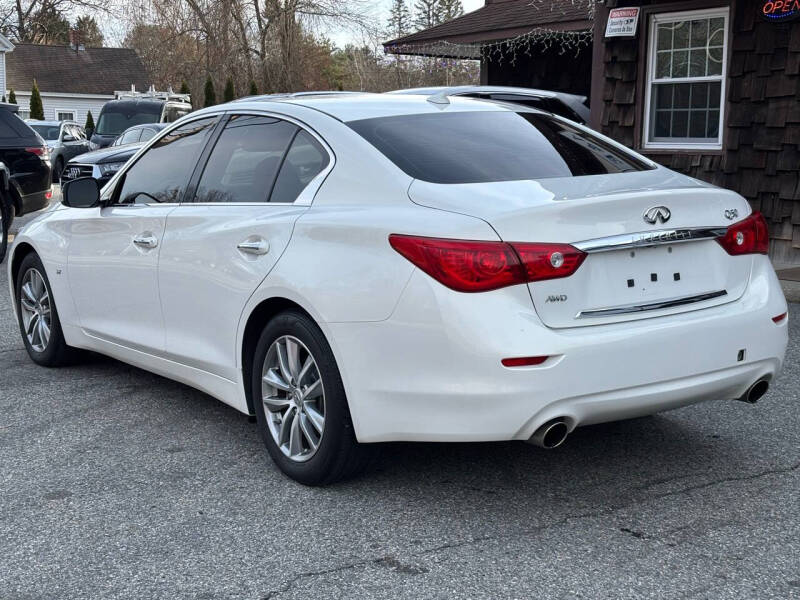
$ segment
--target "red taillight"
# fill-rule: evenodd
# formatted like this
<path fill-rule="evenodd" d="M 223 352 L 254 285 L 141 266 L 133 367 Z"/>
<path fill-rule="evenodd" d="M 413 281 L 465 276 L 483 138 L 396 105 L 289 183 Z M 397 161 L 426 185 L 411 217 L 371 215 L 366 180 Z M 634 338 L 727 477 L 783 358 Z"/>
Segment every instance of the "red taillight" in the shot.
<path fill-rule="evenodd" d="M 523 270 L 515 253 L 509 245 L 501 242 L 452 240 L 391 234 L 389 238 L 390 243 L 394 249 L 419 268 L 444 285 L 460 292 L 482 292 L 520 283 L 523 277 Z"/>
<path fill-rule="evenodd" d="M 534 356 L 532 357 L 508 358 L 501 360 L 502 365 L 508 367 L 512 367 L 535 366 L 544 363 L 550 356 Z"/>
<path fill-rule="evenodd" d="M 528 281 L 539 281 L 567 277 L 573 274 L 580 266 L 586 257 L 585 253 L 570 245 L 564 244 L 524 243 L 513 243 L 512 245 L 518 254 L 527 272 Z"/>
<path fill-rule="evenodd" d="M 41 157 L 45 157 L 48 153 L 48 152 L 46 147 L 28 147 L 24 149 L 25 151 L 36 155 Z"/>
<path fill-rule="evenodd" d="M 569 276 L 575 272 L 585 258 L 585 254 L 571 246 L 563 244 L 508 243 L 491 241 L 453 240 L 393 234 L 388 237 L 392 247 L 419 268 L 447 287 L 462 292 L 482 292 L 518 284 Z"/>
<path fill-rule="evenodd" d="M 767 254 L 769 249 L 769 237 L 767 224 L 761 212 L 753 212 L 750 216 L 743 220 L 730 226 L 725 235 L 716 239 L 729 255 L 757 254 Z"/>
<path fill-rule="evenodd" d="M 787 317 L 788 313 L 787 314 L 786 312 L 772 318 L 773 322 L 777 324 L 781 323 Z"/>

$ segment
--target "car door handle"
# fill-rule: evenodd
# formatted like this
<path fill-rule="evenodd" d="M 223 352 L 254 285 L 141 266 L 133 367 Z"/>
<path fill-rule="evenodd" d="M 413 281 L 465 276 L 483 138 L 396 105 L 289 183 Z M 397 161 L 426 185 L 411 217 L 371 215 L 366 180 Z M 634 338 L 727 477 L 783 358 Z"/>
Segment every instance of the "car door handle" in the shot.
<path fill-rule="evenodd" d="M 134 238 L 133 243 L 139 247 L 151 249 L 155 248 L 158 244 L 158 240 L 152 235 L 142 234 Z"/>
<path fill-rule="evenodd" d="M 248 239 L 238 244 L 237 249 L 244 253 L 256 255 L 263 255 L 268 253 L 270 248 L 268 241 L 262 238 L 248 238 Z"/>

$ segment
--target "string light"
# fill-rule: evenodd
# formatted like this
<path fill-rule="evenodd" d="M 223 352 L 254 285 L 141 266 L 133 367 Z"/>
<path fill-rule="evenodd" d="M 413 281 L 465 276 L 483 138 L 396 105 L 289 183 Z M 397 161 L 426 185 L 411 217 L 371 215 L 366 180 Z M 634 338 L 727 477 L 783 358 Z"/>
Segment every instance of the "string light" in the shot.
<path fill-rule="evenodd" d="M 513 65 L 520 54 L 531 56 L 531 47 L 536 45 L 537 51 L 557 48 L 562 55 L 573 53 L 577 56 L 582 49 L 590 47 L 593 40 L 593 32 L 591 26 L 588 30 L 578 31 L 563 31 L 545 27 L 536 27 L 527 32 L 509 39 L 494 42 L 454 43 L 443 40 L 425 41 L 402 44 L 389 44 L 384 46 L 386 53 L 431 56 L 478 60 L 482 59 L 499 63 L 507 61 Z M 595 4 L 595 0 L 570 0 L 571 5 L 585 8 L 587 21 L 593 21 Z M 532 0 L 530 6 L 538 9 L 542 0 Z M 550 8 L 541 8 L 541 10 L 550 10 Z"/>

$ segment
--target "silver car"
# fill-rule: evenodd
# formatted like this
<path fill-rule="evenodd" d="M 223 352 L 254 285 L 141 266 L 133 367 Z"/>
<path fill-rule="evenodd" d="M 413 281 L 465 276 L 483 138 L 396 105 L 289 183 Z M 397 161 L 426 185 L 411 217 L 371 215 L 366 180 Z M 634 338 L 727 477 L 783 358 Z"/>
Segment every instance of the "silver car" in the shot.
<path fill-rule="evenodd" d="M 76 121 L 50 121 L 26 120 L 27 124 L 43 138 L 49 149 L 53 178 L 53 182 L 58 182 L 65 165 L 69 160 L 90 150 L 89 142 L 84 130 Z"/>

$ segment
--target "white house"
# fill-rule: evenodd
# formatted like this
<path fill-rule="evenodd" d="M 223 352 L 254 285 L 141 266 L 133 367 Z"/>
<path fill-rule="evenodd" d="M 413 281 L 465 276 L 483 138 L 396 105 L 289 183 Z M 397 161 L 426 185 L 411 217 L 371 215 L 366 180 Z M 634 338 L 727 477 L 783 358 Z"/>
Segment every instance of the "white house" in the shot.
<path fill-rule="evenodd" d="M 85 123 L 87 112 L 91 111 L 95 122 L 103 105 L 114 97 L 114 90 L 130 90 L 132 85 L 143 92 L 149 88 L 149 77 L 139 57 L 133 49 L 121 48 L 92 48 L 30 44 L 13 44 L 0 34 L 0 86 L 7 99 L 10 89 L 14 90 L 21 118 L 28 118 L 32 84 L 36 80 L 42 99 L 45 119 L 65 120 L 70 119 Z"/>

